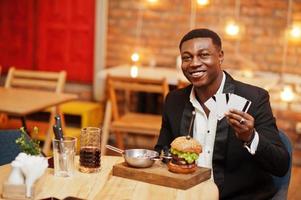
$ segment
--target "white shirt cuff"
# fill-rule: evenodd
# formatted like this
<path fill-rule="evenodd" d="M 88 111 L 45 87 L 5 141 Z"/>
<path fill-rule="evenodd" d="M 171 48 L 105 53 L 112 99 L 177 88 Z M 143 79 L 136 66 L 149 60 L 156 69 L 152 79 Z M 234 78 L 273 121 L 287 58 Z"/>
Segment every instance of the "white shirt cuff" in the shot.
<path fill-rule="evenodd" d="M 255 151 L 256 152 L 259 141 L 259 137 L 257 131 L 255 130 L 253 141 L 251 143 L 250 147 L 245 144 L 244 143 L 244 147 L 248 150 L 250 154 L 255 155 Z"/>

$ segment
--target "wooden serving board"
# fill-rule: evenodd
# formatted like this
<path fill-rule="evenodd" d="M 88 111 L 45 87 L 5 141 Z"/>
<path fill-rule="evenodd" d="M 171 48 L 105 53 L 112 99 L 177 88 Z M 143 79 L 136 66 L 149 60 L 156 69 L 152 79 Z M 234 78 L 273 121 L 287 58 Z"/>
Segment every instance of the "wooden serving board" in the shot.
<path fill-rule="evenodd" d="M 194 173 L 190 174 L 179 174 L 170 172 L 165 164 L 159 162 L 155 162 L 153 166 L 148 168 L 136 168 L 128 166 L 125 162 L 113 165 L 113 175 L 125 178 L 132 179 L 149 183 L 170 187 L 180 189 L 187 189 L 200 183 L 210 178 L 211 174 L 211 170 L 207 168 L 198 167 Z"/>

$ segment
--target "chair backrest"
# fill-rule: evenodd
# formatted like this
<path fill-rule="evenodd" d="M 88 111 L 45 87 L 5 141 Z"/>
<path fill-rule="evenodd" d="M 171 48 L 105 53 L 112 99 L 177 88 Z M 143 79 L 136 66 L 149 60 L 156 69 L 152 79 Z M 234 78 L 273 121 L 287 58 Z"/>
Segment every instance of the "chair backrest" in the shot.
<path fill-rule="evenodd" d="M 65 84 L 66 78 L 66 73 L 65 71 L 57 72 L 39 71 L 27 70 L 16 69 L 12 66 L 9 70 L 6 80 L 5 85 L 6 88 L 12 87 L 23 88 L 36 89 L 53 91 L 58 93 L 62 92 Z"/>
<path fill-rule="evenodd" d="M 167 94 L 169 91 L 168 84 L 166 80 L 166 79 L 155 80 L 153 79 L 131 78 L 112 76 L 109 75 L 107 81 L 108 79 L 108 90 L 110 99 L 112 106 L 112 113 L 113 119 L 118 119 L 120 116 L 120 110 L 118 107 L 118 91 L 123 91 L 125 94 L 125 98 L 130 98 L 131 94 L 140 92 L 151 93 L 161 94 L 163 99 L 164 99 Z M 128 99 L 124 99 L 124 103 Z"/>
<path fill-rule="evenodd" d="M 31 89 L 49 91 L 57 93 L 62 93 L 65 85 L 66 79 L 66 72 L 64 71 L 56 72 L 40 71 L 28 70 L 16 69 L 12 66 L 9 70 L 5 83 L 5 88 L 18 88 Z M 48 110 L 46 110 L 50 112 L 49 122 L 49 126 L 52 126 L 54 123 L 54 116 L 57 114 L 61 114 L 60 111 L 59 106 L 53 106 Z M 32 136 L 36 139 L 45 140 L 45 135 L 38 135 L 36 136 Z M 50 134 L 49 130 L 47 134 Z M 64 120 L 63 123 L 64 125 Z M 48 152 L 43 152 L 46 153 Z"/>
<path fill-rule="evenodd" d="M 279 131 L 279 135 L 282 142 L 286 148 L 289 153 L 290 157 L 290 164 L 289 169 L 285 176 L 281 177 L 279 177 L 273 176 L 273 180 L 278 190 L 277 192 L 272 199 L 275 200 L 283 200 L 287 199 L 287 195 L 290 181 L 291 174 L 292 160 L 292 145 L 287 135 L 281 131 Z"/>
<path fill-rule="evenodd" d="M 15 140 L 21 136 L 21 132 L 18 130 L 0 130 L 0 165 L 8 164 L 9 163 L 15 159 L 15 158 L 21 151 L 19 147 L 16 143 Z"/>

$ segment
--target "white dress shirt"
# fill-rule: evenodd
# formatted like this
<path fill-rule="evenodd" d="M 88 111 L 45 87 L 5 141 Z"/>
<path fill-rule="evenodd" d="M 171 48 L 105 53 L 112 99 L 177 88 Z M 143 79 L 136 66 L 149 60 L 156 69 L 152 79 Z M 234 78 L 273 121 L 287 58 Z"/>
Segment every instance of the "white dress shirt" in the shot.
<path fill-rule="evenodd" d="M 193 138 L 194 138 L 198 141 L 199 141 L 202 146 L 202 152 L 199 156 L 197 163 L 198 166 L 209 168 L 212 168 L 212 160 L 213 150 L 215 138 L 217 122 L 217 117 L 211 112 L 209 112 L 208 119 L 204 110 L 196 98 L 194 90 L 194 87 L 193 87 L 190 94 L 190 101 L 195 109 L 196 114 L 195 116 Z M 219 88 L 216 93 L 217 94 L 222 93 L 225 81 L 225 75 L 223 72 L 223 76 L 221 84 Z"/>
<path fill-rule="evenodd" d="M 202 152 L 199 156 L 197 163 L 198 166 L 212 169 L 212 160 L 214 144 L 216 132 L 217 122 L 217 116 L 210 111 L 208 117 L 200 104 L 196 98 L 193 87 L 190 94 L 190 101 L 195 109 L 196 114 L 194 124 L 193 131 L 193 138 L 199 141 L 202 146 Z M 255 130 L 255 135 L 250 147 L 243 145 L 253 156 L 255 153 L 258 145 L 259 139 L 258 134 Z M 224 86 L 226 77 L 224 72 L 222 81 L 220 86 L 216 93 L 217 94 L 222 93 Z"/>

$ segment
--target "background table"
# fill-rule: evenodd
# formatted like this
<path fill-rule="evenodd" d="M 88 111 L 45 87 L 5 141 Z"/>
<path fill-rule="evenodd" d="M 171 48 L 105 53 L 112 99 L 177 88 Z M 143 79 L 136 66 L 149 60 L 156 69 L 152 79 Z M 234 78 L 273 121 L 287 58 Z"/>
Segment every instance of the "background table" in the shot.
<path fill-rule="evenodd" d="M 40 199 L 50 197 L 55 197 L 61 199 L 70 196 L 86 199 L 112 199 L 116 200 L 121 199 L 142 200 L 154 200 L 158 199 L 172 200 L 176 199 L 181 200 L 189 199 L 208 200 L 218 199 L 218 189 L 212 180 L 208 180 L 197 185 L 189 189 L 185 190 L 176 189 L 147 183 L 123 178 L 114 176 L 112 176 L 112 168 L 114 164 L 124 161 L 122 157 L 104 156 L 102 158 L 102 168 L 99 173 L 87 174 L 77 171 L 73 177 L 64 178 L 62 177 L 55 177 L 53 174 L 53 169 L 48 169 L 45 175 L 40 178 L 36 185 L 36 194 L 35 199 Z M 9 175 L 11 169 L 10 165 L 5 165 L 0 167 L 0 179 L 1 187 Z M 2 186 L 0 192 L 2 195 Z M 79 166 L 77 162 L 75 166 Z"/>
<path fill-rule="evenodd" d="M 6 88 L 0 87 L 0 111 L 8 114 L 9 115 L 24 117 L 29 114 L 39 111 L 41 111 L 49 107 L 58 105 L 65 102 L 76 99 L 78 95 L 72 94 L 59 93 L 44 91 L 27 89 L 11 88 Z M 52 129 L 50 126 L 47 134 L 42 151 L 47 155 L 50 149 L 51 135 Z M 25 120 L 22 125 L 26 127 Z"/>
<path fill-rule="evenodd" d="M 77 98 L 77 95 L 71 94 L 60 93 L 51 92 L 36 90 L 25 89 L 7 88 L 0 87 L 0 112 L 4 112 L 11 115 L 20 116 L 24 116 L 47 108 L 53 106 L 72 100 Z"/>
<path fill-rule="evenodd" d="M 181 69 L 173 68 L 155 67 L 151 67 L 139 66 L 138 69 L 137 77 L 147 79 L 147 78 L 152 79 L 157 79 L 159 80 L 165 77 L 168 83 L 168 84 L 173 85 L 178 85 L 177 84 L 179 80 L 186 81 L 187 81 L 182 72 Z M 129 65 L 122 65 L 114 67 L 113 67 L 102 70 L 103 71 L 98 72 L 95 87 L 97 87 L 95 97 L 99 100 L 105 100 L 105 93 L 106 79 L 107 75 L 111 75 L 125 77 L 131 77 L 131 66 Z"/>

